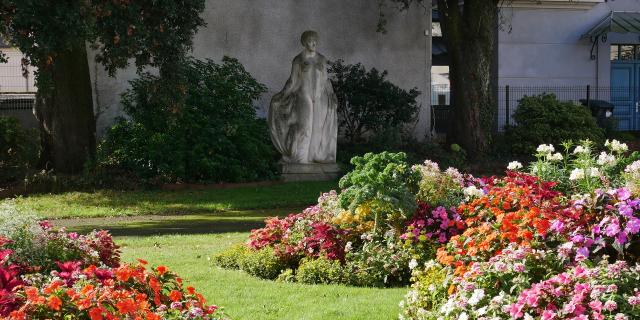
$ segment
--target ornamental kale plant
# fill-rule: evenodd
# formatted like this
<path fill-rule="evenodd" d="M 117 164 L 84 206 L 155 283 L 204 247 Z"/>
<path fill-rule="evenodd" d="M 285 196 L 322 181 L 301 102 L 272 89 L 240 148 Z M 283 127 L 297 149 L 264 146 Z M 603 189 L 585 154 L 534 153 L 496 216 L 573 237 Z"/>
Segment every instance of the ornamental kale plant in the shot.
<path fill-rule="evenodd" d="M 368 153 L 361 157 L 355 157 L 350 161 L 356 168 L 341 179 L 339 185 L 342 190 L 340 197 L 340 203 L 342 207 L 354 212 L 358 206 L 367 203 L 371 208 L 374 225 L 374 233 L 384 231 L 380 223 L 384 222 L 399 230 L 403 220 L 413 215 L 416 207 L 416 201 L 415 196 L 420 175 L 406 164 L 406 155 L 402 153 L 395 153 L 383 152 L 378 154 Z"/>

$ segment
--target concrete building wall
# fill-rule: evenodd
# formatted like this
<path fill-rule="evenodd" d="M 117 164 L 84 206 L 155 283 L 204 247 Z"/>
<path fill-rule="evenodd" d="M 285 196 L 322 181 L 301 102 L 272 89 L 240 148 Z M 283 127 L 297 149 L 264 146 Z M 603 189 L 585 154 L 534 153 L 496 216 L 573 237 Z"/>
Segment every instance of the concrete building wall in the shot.
<path fill-rule="evenodd" d="M 640 0 L 623 0 L 607 1 L 601 0 L 590 7 L 580 3 L 580 1 L 568 2 L 565 8 L 555 8 L 541 4 L 532 3 L 527 6 L 516 6 L 504 9 L 503 14 L 506 23 L 499 35 L 499 84 L 516 86 L 599 85 L 609 86 L 609 44 L 624 39 L 637 44 L 638 35 L 622 35 L 610 34 L 606 42 L 598 42 L 598 60 L 590 60 L 592 43 L 587 39 L 579 39 L 582 35 L 604 18 L 611 11 L 640 11 Z"/>
<path fill-rule="evenodd" d="M 424 92 L 429 88 L 430 82 L 427 64 L 430 54 L 426 49 L 427 12 L 418 7 L 403 13 L 390 11 L 388 15 L 387 34 L 377 33 L 378 6 L 370 0 L 233 0 L 208 0 L 203 16 L 208 25 L 200 30 L 195 37 L 193 55 L 198 58 L 208 58 L 218 61 L 225 55 L 237 58 L 256 79 L 269 88 L 258 103 L 260 114 L 265 114 L 271 97 L 282 89 L 290 73 L 292 58 L 301 51 L 300 36 L 302 32 L 309 29 L 316 30 L 320 35 L 318 50 L 331 60 L 342 59 L 349 63 L 361 63 L 367 67 L 388 70 L 390 80 L 402 87 L 408 89 L 415 87 Z M 109 78 L 100 66 L 93 68 L 93 76 L 97 81 L 96 99 L 101 108 L 106 110 L 98 120 L 98 130 L 100 134 L 111 124 L 114 117 L 121 114 L 119 96 L 128 86 L 126 81 L 135 78 L 135 70 L 131 68 L 122 71 L 114 78 Z M 420 122 L 415 129 L 417 137 L 425 136 L 428 122 L 429 99 L 424 96 L 419 98 L 424 110 L 420 115 Z"/>
<path fill-rule="evenodd" d="M 18 92 L 22 93 L 27 92 L 35 92 L 36 90 L 34 83 L 34 77 L 33 72 L 37 69 L 31 66 L 27 67 L 28 72 L 27 77 L 24 77 L 21 62 L 23 56 L 21 52 L 12 48 L 2 48 L 1 51 L 5 54 L 8 59 L 7 63 L 0 64 L 0 93 L 5 93 L 10 92 L 14 93 Z"/>

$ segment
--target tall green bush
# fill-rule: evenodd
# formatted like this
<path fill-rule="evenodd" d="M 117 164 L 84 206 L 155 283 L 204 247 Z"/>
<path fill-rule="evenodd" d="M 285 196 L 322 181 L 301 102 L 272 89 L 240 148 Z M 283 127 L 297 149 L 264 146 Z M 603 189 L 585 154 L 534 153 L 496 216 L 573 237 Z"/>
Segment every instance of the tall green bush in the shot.
<path fill-rule="evenodd" d="M 180 74 L 175 77 L 181 82 L 182 92 L 175 92 L 167 88 L 175 88 L 175 84 L 169 85 L 157 76 L 146 74 L 131 82 L 131 88 L 123 96 L 124 110 L 129 117 L 120 119 L 109 131 L 104 142 L 99 147 L 99 162 L 101 166 L 121 168 L 132 172 L 142 179 L 161 179 L 167 181 L 194 181 L 231 182 L 272 179 L 276 174 L 276 153 L 271 143 L 265 120 L 257 118 L 253 103 L 267 88 L 255 80 L 236 59 L 226 57 L 218 64 L 211 60 L 202 60 L 189 59 L 177 68 Z"/>
<path fill-rule="evenodd" d="M 0 185 L 6 183 L 14 182 L 25 177 L 28 169 L 34 165 L 37 160 L 39 149 L 36 133 L 24 129 L 16 118 L 0 116 Z"/>
<path fill-rule="evenodd" d="M 528 96 L 521 99 L 518 108 L 513 116 L 517 125 L 506 128 L 505 141 L 512 154 L 528 155 L 535 153 L 535 149 L 541 144 L 554 144 L 558 145 L 567 140 L 590 140 L 599 143 L 604 140 L 604 132 L 598 125 L 588 109 L 581 105 L 570 102 L 559 101 L 554 94 L 544 94 L 536 96 Z"/>
<path fill-rule="evenodd" d="M 338 99 L 339 125 L 340 129 L 346 138 L 353 142 L 363 139 L 368 135 L 381 135 L 388 136 L 389 133 L 400 128 L 414 119 L 417 114 L 419 107 L 415 99 L 421 94 L 416 88 L 406 91 L 386 79 L 387 71 L 381 72 L 375 69 L 367 70 L 360 63 L 353 65 L 345 64 L 341 59 L 331 63 L 329 70 L 333 87 Z"/>

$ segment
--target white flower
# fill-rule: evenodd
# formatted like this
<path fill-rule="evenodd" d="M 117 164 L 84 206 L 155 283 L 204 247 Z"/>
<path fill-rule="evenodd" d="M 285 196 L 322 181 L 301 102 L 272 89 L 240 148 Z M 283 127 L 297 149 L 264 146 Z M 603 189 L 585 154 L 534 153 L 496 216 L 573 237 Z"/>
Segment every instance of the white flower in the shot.
<path fill-rule="evenodd" d="M 447 316 L 454 310 L 455 306 L 454 301 L 453 299 L 449 299 L 446 303 L 441 306 L 440 311 L 440 312 L 445 314 Z"/>
<path fill-rule="evenodd" d="M 598 168 L 591 167 L 590 169 L 589 167 L 590 176 L 593 177 L 598 177 L 600 176 L 600 172 Z"/>
<path fill-rule="evenodd" d="M 477 310 L 476 309 L 476 314 L 480 316 L 484 315 L 485 313 L 486 315 L 487 310 L 487 306 L 485 306 L 481 308 Z"/>
<path fill-rule="evenodd" d="M 409 263 L 409 265 L 408 265 L 410 270 L 412 270 L 418 266 L 418 261 L 417 263 L 416 259 L 412 259 Z"/>
<path fill-rule="evenodd" d="M 534 318 L 529 314 L 527 312 L 524 316 L 524 320 L 534 320 Z"/>
<path fill-rule="evenodd" d="M 458 320 L 468 320 L 469 318 L 466 312 L 464 312 L 460 314 L 458 318 Z"/>
<path fill-rule="evenodd" d="M 505 294 L 503 291 L 501 291 L 498 296 L 494 296 L 491 300 L 491 303 L 497 305 L 502 304 L 503 300 L 504 300 Z"/>
<path fill-rule="evenodd" d="M 352 241 L 351 243 L 350 241 L 346 243 L 345 248 L 345 252 L 348 252 L 352 250 Z"/>
<path fill-rule="evenodd" d="M 590 153 L 590 148 L 587 146 L 578 146 L 574 149 L 573 154 L 586 153 Z"/>
<path fill-rule="evenodd" d="M 601 166 L 608 165 L 614 165 L 616 161 L 616 157 L 614 155 L 606 153 L 605 151 L 601 152 L 597 160 L 597 164 Z"/>
<path fill-rule="evenodd" d="M 511 163 L 510 161 L 507 167 L 508 170 L 517 170 L 523 168 L 523 166 L 520 162 L 516 161 L 512 161 Z"/>
<path fill-rule="evenodd" d="M 477 305 L 484 296 L 485 294 L 483 289 L 475 289 L 468 301 L 469 305 L 473 306 Z"/>
<path fill-rule="evenodd" d="M 548 156 L 547 159 L 550 161 L 559 161 L 563 160 L 563 157 L 561 153 L 556 153 Z"/>
<path fill-rule="evenodd" d="M 621 153 L 628 151 L 628 146 L 624 143 L 619 142 L 619 141 L 614 139 L 614 140 L 611 141 L 607 140 L 606 139 L 605 146 L 610 148 L 611 151 Z"/>
<path fill-rule="evenodd" d="M 484 196 L 484 192 L 480 189 L 479 189 L 472 185 L 463 189 L 463 193 L 466 197 L 468 199 L 476 197 L 480 197 Z"/>
<path fill-rule="evenodd" d="M 626 167 L 624 171 L 627 173 L 632 173 L 640 171 L 640 160 L 637 160 Z"/>
<path fill-rule="evenodd" d="M 577 180 L 582 179 L 585 177 L 585 173 L 583 169 L 575 168 L 571 173 L 569 179 L 572 180 Z"/>
<path fill-rule="evenodd" d="M 549 145 L 544 144 L 540 144 L 542 145 L 539 145 L 536 151 L 539 153 L 544 154 L 550 154 L 554 152 L 555 150 L 553 146 L 554 145 L 548 144 Z"/>

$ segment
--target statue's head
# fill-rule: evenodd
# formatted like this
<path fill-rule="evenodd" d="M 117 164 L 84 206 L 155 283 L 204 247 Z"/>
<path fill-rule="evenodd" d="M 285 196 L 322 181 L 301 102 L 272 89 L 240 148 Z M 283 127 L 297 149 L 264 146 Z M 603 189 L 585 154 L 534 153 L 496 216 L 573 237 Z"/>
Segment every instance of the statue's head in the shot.
<path fill-rule="evenodd" d="M 316 51 L 316 47 L 319 37 L 317 32 L 310 30 L 306 30 L 308 31 L 303 32 L 301 36 L 301 42 L 304 47 L 308 50 L 314 52 Z"/>

